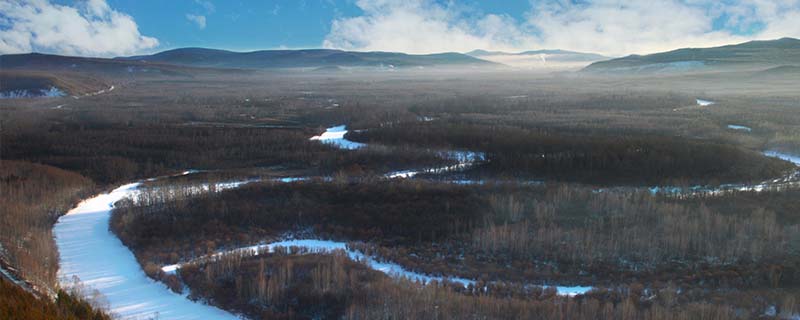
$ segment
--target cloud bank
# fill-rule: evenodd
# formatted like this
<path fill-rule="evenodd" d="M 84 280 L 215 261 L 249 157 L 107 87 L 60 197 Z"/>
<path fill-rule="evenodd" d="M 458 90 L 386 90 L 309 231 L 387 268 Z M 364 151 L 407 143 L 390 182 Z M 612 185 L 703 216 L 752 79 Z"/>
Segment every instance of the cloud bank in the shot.
<path fill-rule="evenodd" d="M 700 0 L 594 0 L 584 1 L 554 0 L 532 1 L 523 19 L 515 19 L 507 15 L 483 13 L 467 5 L 429 0 L 357 0 L 356 5 L 363 11 L 362 15 L 335 19 L 323 43 L 323 47 L 356 50 L 398 51 L 414 53 L 426 53 L 480 49 L 516 51 L 546 48 L 554 48 L 614 55 L 657 52 L 683 47 L 698 47 L 713 46 L 756 39 L 772 39 L 782 37 L 800 37 L 800 0 L 736 0 L 722 1 Z"/>
<path fill-rule="evenodd" d="M 157 39 L 140 34 L 137 24 L 130 16 L 112 9 L 104 0 L 90 0 L 80 2 L 73 6 L 58 5 L 45 0 L 0 0 L 0 53 L 48 52 L 71 55 L 108 56 L 132 54 L 155 47 L 159 44 Z"/>

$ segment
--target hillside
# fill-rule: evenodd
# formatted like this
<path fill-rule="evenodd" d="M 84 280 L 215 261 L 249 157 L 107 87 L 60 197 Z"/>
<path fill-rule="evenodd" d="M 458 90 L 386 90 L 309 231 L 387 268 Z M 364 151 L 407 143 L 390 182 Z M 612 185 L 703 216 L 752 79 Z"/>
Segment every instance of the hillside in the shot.
<path fill-rule="evenodd" d="M 626 57 L 593 63 L 584 69 L 584 71 L 599 72 L 678 72 L 708 70 L 717 70 L 729 68 L 766 68 L 787 65 L 800 65 L 800 40 L 792 38 L 782 38 L 782 39 L 762 41 L 754 41 L 738 44 L 707 48 L 686 48 L 660 53 L 645 55 L 631 55 Z"/>
<path fill-rule="evenodd" d="M 54 97 L 73 95 L 77 96 L 101 90 L 109 87 L 109 84 L 99 79 L 74 72 L 55 72 L 33 71 L 24 71 L 20 70 L 8 71 L 0 71 L 0 98 L 21 98 Z"/>
<path fill-rule="evenodd" d="M 34 71 L 49 73 L 71 73 L 90 74 L 97 76 L 114 78 L 123 77 L 191 77 L 203 73 L 231 73 L 242 74 L 243 70 L 195 68 L 158 63 L 148 63 L 137 61 L 130 61 L 115 59 L 69 56 L 35 53 L 15 54 L 0 55 L 0 66 L 3 71 L 17 70 Z"/>
<path fill-rule="evenodd" d="M 259 69 L 282 68 L 358 67 L 389 67 L 462 66 L 493 66 L 497 64 L 459 53 L 445 53 L 418 55 L 390 52 L 358 52 L 324 49 L 292 50 L 266 50 L 247 52 L 238 52 L 201 48 L 181 48 L 150 55 L 117 58 L 116 61 L 133 61 L 154 62 L 178 65 L 201 67 L 246 68 Z"/>

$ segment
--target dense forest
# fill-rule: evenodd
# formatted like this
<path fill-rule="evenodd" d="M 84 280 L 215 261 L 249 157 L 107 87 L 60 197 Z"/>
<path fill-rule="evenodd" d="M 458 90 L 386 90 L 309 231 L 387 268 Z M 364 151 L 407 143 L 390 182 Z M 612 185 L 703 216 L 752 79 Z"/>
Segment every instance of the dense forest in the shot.
<path fill-rule="evenodd" d="M 307 298 L 318 304 L 311 308 L 274 300 L 253 305 L 253 294 L 261 293 L 247 277 L 260 262 L 252 262 L 240 256 L 219 262 L 207 261 L 181 271 L 179 278 L 162 274 L 158 266 L 215 252 L 226 247 L 253 244 L 294 231 L 294 235 L 361 241 L 352 245 L 359 251 L 394 262 L 419 272 L 477 279 L 490 289 L 485 298 L 446 288 L 459 310 L 467 305 L 506 296 L 530 297 L 529 289 L 519 284 L 548 282 L 591 284 L 617 292 L 621 286 L 645 286 L 649 292 L 684 289 L 679 298 L 681 307 L 693 311 L 740 315 L 742 307 L 754 312 L 758 307 L 743 302 L 748 295 L 775 294 L 774 301 L 789 301 L 786 308 L 794 308 L 792 295 L 800 283 L 800 258 L 796 255 L 800 229 L 792 210 L 796 204 L 791 195 L 780 192 L 730 194 L 722 197 L 768 197 L 774 199 L 769 208 L 755 203 L 734 209 L 714 196 L 699 196 L 682 199 L 642 192 L 603 192 L 564 185 L 529 186 L 512 184 L 460 185 L 425 181 L 345 180 L 255 184 L 193 197 L 173 196 L 181 193 L 155 188 L 114 211 L 111 227 L 135 253 L 152 277 L 166 281 L 174 291 L 182 292 L 181 283 L 187 283 L 194 294 L 227 307 L 252 313 L 265 312 L 289 313 L 290 318 L 313 318 L 316 314 L 301 314 L 297 310 L 329 310 L 329 298 Z M 650 303 L 629 306 L 637 319 L 675 310 L 659 308 L 678 305 L 675 301 L 662 305 Z M 589 294 L 600 301 L 579 308 L 595 308 L 609 302 L 615 318 L 626 301 L 615 294 Z M 371 303 L 360 304 L 353 302 L 347 312 L 356 318 L 377 312 Z M 291 255 L 284 257 L 261 257 L 274 263 L 284 260 L 317 261 L 322 258 Z M 734 289 L 743 294 L 721 304 L 716 295 Z M 386 294 L 405 287 L 386 279 Z M 424 316 L 408 314 L 398 305 L 399 318 Z M 645 301 L 648 296 L 639 288 L 640 296 L 630 301 Z M 311 273 L 298 271 L 297 280 Z M 371 292 L 369 298 L 382 296 L 377 292 Z M 266 275 L 281 274 L 273 270 Z"/>
<path fill-rule="evenodd" d="M 349 260 L 342 252 L 325 255 L 305 253 L 299 248 L 287 248 L 271 254 L 263 253 L 256 258 L 234 254 L 184 267 L 180 274 L 192 291 L 191 296 L 256 318 L 283 319 L 461 319 L 469 318 L 504 319 L 669 319 L 748 319 L 762 315 L 762 311 L 771 308 L 753 297 L 766 297 L 783 301 L 774 307 L 775 315 L 786 316 L 796 312 L 798 293 L 782 292 L 746 291 L 734 294 L 724 291 L 713 293 L 682 289 L 672 285 L 657 289 L 647 288 L 638 283 L 615 289 L 596 289 L 586 294 L 573 298 L 556 295 L 553 289 L 527 288 L 524 295 L 514 295 L 513 285 L 487 285 L 486 289 L 464 288 L 454 284 L 442 283 L 424 285 L 401 279 L 391 279 L 356 262 Z"/>
<path fill-rule="evenodd" d="M 264 167 L 279 167 L 287 169 L 307 169 L 316 174 L 331 174 L 344 169 L 369 172 L 381 172 L 418 165 L 441 163 L 445 161 L 428 152 L 404 150 L 400 152 L 378 148 L 369 148 L 353 152 L 346 152 L 308 140 L 322 131 L 262 128 L 235 128 L 156 126 L 95 126 L 73 123 L 53 125 L 43 131 L 39 128 L 5 134 L 0 150 L 5 159 L 21 159 L 43 163 L 78 172 L 100 183 L 122 183 L 138 178 L 152 177 L 189 168 L 196 169 L 222 169 Z"/>
<path fill-rule="evenodd" d="M 402 145 L 421 145 L 481 151 L 486 153 L 487 163 L 475 169 L 477 175 L 484 176 L 518 177 L 523 176 L 533 179 L 551 179 L 599 184 L 677 185 L 696 184 L 712 184 L 766 180 L 780 176 L 794 166 L 783 161 L 768 158 L 751 151 L 720 143 L 660 136 L 628 135 L 577 135 L 539 129 L 530 130 L 500 125 L 475 125 L 459 123 L 438 122 L 399 125 L 348 133 L 347 137 L 356 141 L 377 144 Z"/>
<path fill-rule="evenodd" d="M 175 193 L 163 188 L 154 188 L 114 210 L 110 228 L 144 260 L 160 263 L 174 263 L 176 256 L 199 255 L 223 245 L 246 244 L 259 241 L 263 237 L 275 237 L 286 232 L 305 230 L 316 235 L 330 238 L 372 241 L 389 245 L 395 245 L 434 241 L 469 229 L 470 225 L 477 224 L 481 209 L 487 205 L 476 193 L 468 188 L 444 184 L 427 184 L 422 182 L 373 180 L 354 183 L 346 181 L 328 183 L 320 181 L 302 182 L 287 184 L 269 182 L 249 185 L 236 189 L 167 201 L 161 193 Z M 199 249 L 196 243 L 207 243 Z"/>

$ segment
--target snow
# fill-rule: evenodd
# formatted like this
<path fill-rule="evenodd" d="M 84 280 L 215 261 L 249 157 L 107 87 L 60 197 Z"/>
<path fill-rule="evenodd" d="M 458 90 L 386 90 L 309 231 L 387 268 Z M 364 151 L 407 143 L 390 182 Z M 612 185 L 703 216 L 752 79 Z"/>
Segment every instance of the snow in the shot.
<path fill-rule="evenodd" d="M 411 178 L 420 174 L 437 174 L 456 171 L 462 171 L 470 168 L 479 162 L 484 161 L 485 159 L 485 154 L 481 152 L 463 151 L 443 151 L 438 153 L 439 156 L 443 158 L 458 161 L 457 164 L 433 168 L 413 169 L 390 172 L 384 175 L 386 177 L 391 179 L 398 178 Z"/>
<path fill-rule="evenodd" d="M 591 290 L 592 288 L 593 287 L 581 286 L 557 286 L 555 287 L 559 295 L 563 295 L 572 297 L 580 294 L 584 294 Z"/>
<path fill-rule="evenodd" d="M 348 132 L 345 125 L 341 125 L 328 128 L 323 134 L 316 136 L 310 138 L 310 140 L 316 140 L 326 144 L 329 144 L 342 149 L 352 150 L 361 148 L 366 146 L 365 144 L 351 141 L 344 138 L 344 135 Z"/>
<path fill-rule="evenodd" d="M 102 89 L 98 91 L 94 92 L 87 93 L 81 96 L 76 96 L 78 95 L 71 96 L 75 99 L 79 99 L 82 97 L 88 97 L 95 96 L 107 93 L 112 91 L 116 88 L 114 87 L 116 86 L 112 85 L 110 87 L 106 89 Z"/>
<path fill-rule="evenodd" d="M 215 259 L 225 254 L 235 253 L 256 256 L 261 253 L 266 252 L 274 252 L 275 248 L 280 247 L 290 248 L 291 247 L 298 247 L 306 249 L 310 253 L 330 253 L 339 250 L 344 251 L 350 259 L 357 261 L 363 261 L 369 267 L 374 270 L 379 271 L 393 278 L 401 278 L 425 284 L 430 283 L 434 281 L 439 282 L 446 280 L 451 282 L 458 283 L 465 287 L 475 284 L 477 281 L 465 278 L 436 276 L 410 271 L 395 263 L 379 261 L 372 257 L 366 255 L 359 251 L 348 248 L 346 243 L 337 241 L 310 239 L 292 239 L 263 244 L 243 247 L 216 253 L 208 257 L 200 258 L 203 259 Z M 555 286 L 558 293 L 562 295 L 572 296 L 585 293 L 591 289 L 591 287 L 572 286 Z M 180 268 L 181 264 L 175 264 L 162 267 L 162 271 L 166 273 L 174 273 Z"/>
<path fill-rule="evenodd" d="M 800 170 L 794 170 L 781 177 L 756 184 L 743 184 L 739 183 L 723 184 L 716 187 L 702 186 L 698 185 L 689 187 L 665 186 L 659 186 L 647 187 L 651 194 L 662 194 L 688 196 L 697 194 L 712 195 L 718 195 L 729 192 L 736 191 L 749 191 L 756 192 L 773 191 L 778 191 L 790 188 L 796 188 L 800 187 Z M 776 151 L 764 151 L 763 155 L 777 158 L 794 163 L 795 165 L 800 166 L 800 156 Z M 598 189 L 593 192 L 604 192 L 606 189 Z"/>
<path fill-rule="evenodd" d="M 796 165 L 800 166 L 800 155 L 797 155 L 779 152 L 780 151 L 767 151 L 763 153 L 765 156 L 780 158 L 780 159 L 794 163 Z"/>
<path fill-rule="evenodd" d="M 390 179 L 399 178 L 411 178 L 422 173 L 435 174 L 456 171 L 463 171 L 473 166 L 478 162 L 485 160 L 485 154 L 481 152 L 465 151 L 441 151 L 437 154 L 443 158 L 458 161 L 457 164 L 440 167 L 402 170 L 390 172 L 384 175 L 386 177 Z M 310 137 L 310 140 L 316 140 L 324 143 L 329 144 L 341 149 L 352 150 L 361 148 L 367 146 L 366 144 L 351 141 L 344 139 L 344 135 L 348 132 L 345 125 L 330 127 L 322 135 Z"/>
<path fill-rule="evenodd" d="M 707 106 L 715 104 L 715 102 L 707 100 L 700 99 L 696 99 L 696 104 L 700 106 Z"/>
<path fill-rule="evenodd" d="M 108 193 L 104 193 L 84 201 L 59 219 L 54 228 L 55 237 L 60 255 L 60 269 L 58 273 L 62 286 L 70 286 L 73 277 L 78 277 L 87 288 L 98 290 L 109 303 L 110 311 L 124 319 L 141 319 L 153 317 L 164 319 L 238 319 L 235 315 L 211 306 L 189 300 L 184 296 L 173 293 L 163 284 L 148 278 L 141 269 L 133 254 L 108 230 L 111 211 L 115 202 L 132 195 L 137 189 L 140 183 L 130 183 L 122 186 Z"/>
<path fill-rule="evenodd" d="M 58 88 L 52 86 L 48 89 L 32 90 L 16 90 L 10 91 L 0 92 L 0 99 L 7 99 L 30 98 L 50 98 L 61 97 L 67 95 L 63 91 Z"/>
<path fill-rule="evenodd" d="M 436 118 L 427 116 L 418 116 L 417 119 L 422 122 L 430 122 L 436 120 Z"/>
<path fill-rule="evenodd" d="M 729 124 L 728 126 L 727 124 L 727 128 L 734 130 L 740 130 L 750 132 L 753 130 L 750 127 L 738 125 Z"/>
<path fill-rule="evenodd" d="M 17 278 L 12 270 L 8 270 L 1 265 L 0 266 L 0 275 L 13 283 L 18 286 L 24 289 L 29 291 L 30 290 L 27 284 L 23 281 Z M 0 249 L 2 249 L 2 246 L 0 246 Z"/>
<path fill-rule="evenodd" d="M 775 317 L 777 314 L 776 307 L 773 305 L 771 305 L 764 311 L 764 315 L 770 317 Z"/>

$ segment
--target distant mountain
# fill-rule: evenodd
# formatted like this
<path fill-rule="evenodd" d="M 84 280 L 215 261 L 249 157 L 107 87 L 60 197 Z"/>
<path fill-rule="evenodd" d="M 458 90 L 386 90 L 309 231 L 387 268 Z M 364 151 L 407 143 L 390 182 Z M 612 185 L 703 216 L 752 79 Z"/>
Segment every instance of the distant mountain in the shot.
<path fill-rule="evenodd" d="M 712 70 L 722 70 L 728 68 L 767 68 L 771 67 L 800 65 L 800 40 L 792 38 L 783 38 L 778 40 L 754 41 L 739 44 L 708 48 L 688 48 L 647 55 L 631 55 L 626 57 L 593 63 L 583 70 L 593 72 L 632 72 L 636 73 L 649 72 L 678 72 Z"/>
<path fill-rule="evenodd" d="M 148 76 L 178 76 L 182 77 L 191 76 L 200 73 L 229 73 L 234 72 L 241 73 L 241 70 L 218 69 L 202 69 L 156 63 L 146 63 L 113 59 L 68 56 L 34 53 L 18 54 L 0 55 L 0 69 L 5 70 L 41 71 L 52 72 L 87 73 L 109 77 Z"/>
<path fill-rule="evenodd" d="M 247 52 L 238 52 L 201 48 L 181 48 L 150 55 L 116 58 L 116 60 L 131 61 L 153 62 L 198 67 L 264 69 L 281 68 L 310 68 L 333 67 L 381 67 L 392 68 L 438 66 L 498 66 L 494 63 L 459 53 L 447 53 L 416 55 L 390 52 L 359 52 L 324 49 L 292 50 L 266 50 Z"/>
<path fill-rule="evenodd" d="M 555 49 L 556 50 L 541 50 L 527 51 L 515 53 L 496 51 L 476 50 L 466 53 L 467 55 L 482 59 L 512 66 L 533 69 L 575 69 L 584 67 L 593 62 L 608 59 L 609 57 L 593 53 L 586 53 Z"/>

